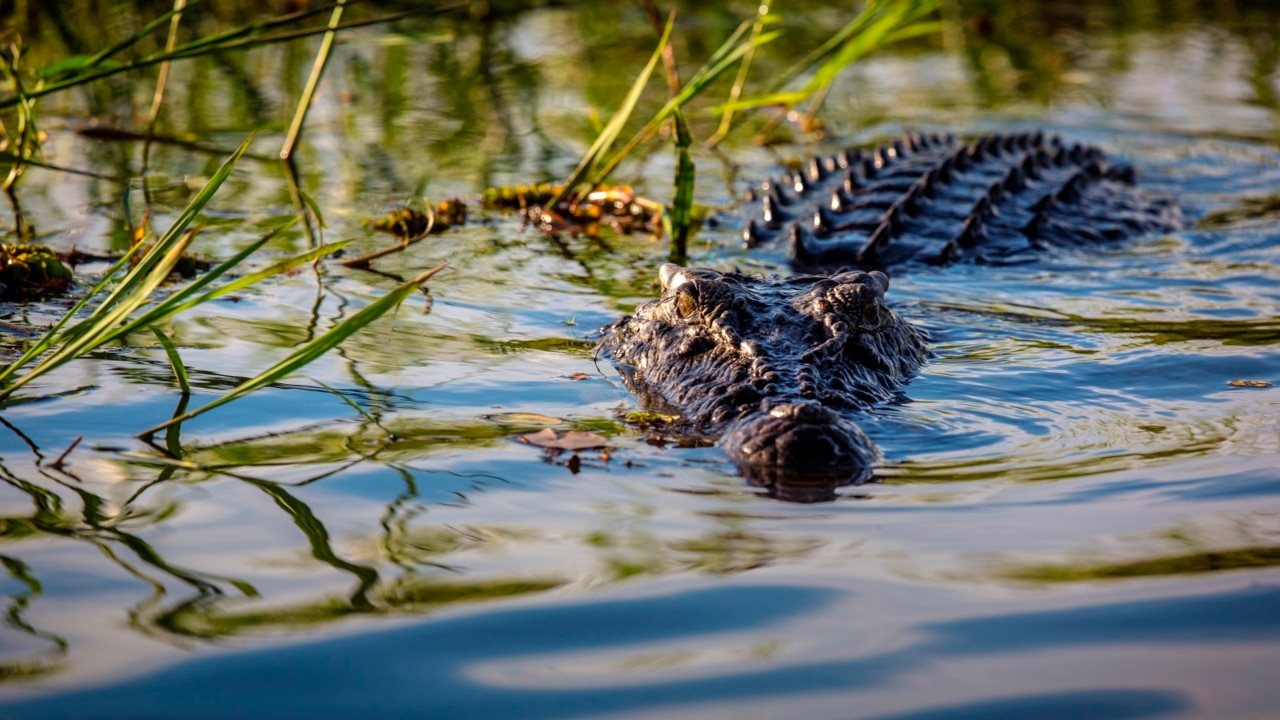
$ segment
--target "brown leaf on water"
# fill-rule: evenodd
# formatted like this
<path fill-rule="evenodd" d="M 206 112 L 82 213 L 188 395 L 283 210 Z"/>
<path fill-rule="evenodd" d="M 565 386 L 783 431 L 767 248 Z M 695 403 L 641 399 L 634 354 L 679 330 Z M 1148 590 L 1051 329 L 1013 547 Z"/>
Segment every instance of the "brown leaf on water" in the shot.
<path fill-rule="evenodd" d="M 504 413 L 498 413 L 482 416 L 488 420 L 503 423 L 531 425 L 540 425 L 547 426 L 558 425 L 564 422 L 563 418 L 527 412 L 508 412 Z"/>
<path fill-rule="evenodd" d="M 598 448 L 606 446 L 608 442 L 607 438 L 590 432 L 573 430 L 558 434 L 550 428 L 545 428 L 536 432 L 523 435 L 518 438 L 523 442 L 544 448 L 573 451 L 594 448 Z"/>
<path fill-rule="evenodd" d="M 587 373 L 583 372 L 576 372 L 569 376 L 569 379 L 574 380 L 584 380 L 590 377 Z"/>
<path fill-rule="evenodd" d="M 1245 380 L 1233 380 L 1228 382 L 1228 385 L 1235 387 L 1262 388 L 1266 388 L 1271 386 L 1271 383 L 1265 381 L 1253 380 Z"/>

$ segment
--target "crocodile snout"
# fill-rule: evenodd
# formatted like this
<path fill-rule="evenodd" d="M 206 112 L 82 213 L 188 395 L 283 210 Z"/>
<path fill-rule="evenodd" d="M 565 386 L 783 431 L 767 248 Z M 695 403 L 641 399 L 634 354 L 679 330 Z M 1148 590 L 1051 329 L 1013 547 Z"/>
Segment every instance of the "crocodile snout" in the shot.
<path fill-rule="evenodd" d="M 771 405 L 766 411 L 747 416 L 730 427 L 721 441 L 722 446 L 749 480 L 794 500 L 811 501 L 830 499 L 835 487 L 865 482 L 880 454 L 873 443 L 857 425 L 817 402 L 801 401 Z"/>

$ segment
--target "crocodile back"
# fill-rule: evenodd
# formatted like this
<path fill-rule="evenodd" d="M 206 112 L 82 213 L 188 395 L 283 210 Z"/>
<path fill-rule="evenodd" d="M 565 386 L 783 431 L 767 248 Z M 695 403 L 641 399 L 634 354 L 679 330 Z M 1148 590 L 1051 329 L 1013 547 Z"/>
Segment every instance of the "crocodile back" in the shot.
<path fill-rule="evenodd" d="M 840 267 L 894 271 L 913 264 L 941 264 L 959 260 L 994 261 L 1049 247 L 1095 244 L 1182 227 L 1181 212 L 1169 198 L 1151 197 L 1134 187 L 1135 173 L 1129 165 L 1109 165 L 1101 149 L 1031 132 L 988 135 L 963 145 L 950 134 L 912 135 L 869 149 L 849 149 L 828 157 L 814 157 L 804 169 L 764 183 L 749 196 L 759 202 L 759 216 L 749 221 L 742 236 L 747 247 L 785 242 L 792 266 L 805 271 L 823 271 Z"/>

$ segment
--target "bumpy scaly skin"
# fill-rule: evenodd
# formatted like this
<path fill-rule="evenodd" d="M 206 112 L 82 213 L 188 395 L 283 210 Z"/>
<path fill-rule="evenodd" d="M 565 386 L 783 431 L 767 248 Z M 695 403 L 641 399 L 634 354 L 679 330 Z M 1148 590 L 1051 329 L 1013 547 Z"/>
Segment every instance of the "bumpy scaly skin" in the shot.
<path fill-rule="evenodd" d="M 891 270 L 914 264 L 940 264 L 963 259 L 996 260 L 1048 247 L 1096 244 L 1181 227 L 1181 212 L 1170 199 L 1148 197 L 1134 188 L 1134 169 L 1124 165 L 1107 165 L 1101 149 L 1061 141 L 1037 132 L 986 136 L 961 146 L 949 135 L 915 135 L 869 150 L 847 150 L 826 158 L 812 158 L 807 169 L 764 184 L 758 192 L 760 216 L 746 224 L 743 241 L 749 246 L 786 242 L 792 266 L 802 270 L 823 270 L 837 267 Z"/>
<path fill-rule="evenodd" d="M 811 161 L 807 170 L 765 183 L 757 193 L 761 215 L 745 224 L 744 239 L 748 247 L 785 242 L 795 269 L 836 274 L 761 278 L 665 265 L 660 272 L 663 296 L 603 330 L 601 349 L 615 361 L 630 387 L 651 410 L 676 414 L 720 443 L 749 479 L 798 501 L 830 499 L 836 485 L 865 480 L 879 452 L 851 419 L 850 413 L 887 400 L 923 363 L 927 350 L 921 333 L 884 306 L 888 270 L 963 260 L 1000 261 L 1052 246 L 1096 244 L 1181 227 L 1180 210 L 1168 199 L 1147 197 L 1134 188 L 1133 168 L 1106 165 L 1102 151 L 1033 133 L 988 136 L 960 146 L 951 135 L 911 136 L 871 150 L 851 150 Z"/>
<path fill-rule="evenodd" d="M 710 437 L 723 435 L 721 444 L 749 478 L 771 487 L 814 481 L 825 488 L 866 479 L 878 452 L 858 427 L 842 414 L 889 400 L 899 386 L 921 366 L 928 352 L 921 332 L 898 316 L 883 303 L 889 280 L 882 272 L 849 272 L 826 276 L 760 277 L 667 265 L 660 270 L 662 296 L 639 307 L 633 314 L 605 328 L 600 347 L 616 363 L 629 386 L 650 409 L 677 413 Z"/>

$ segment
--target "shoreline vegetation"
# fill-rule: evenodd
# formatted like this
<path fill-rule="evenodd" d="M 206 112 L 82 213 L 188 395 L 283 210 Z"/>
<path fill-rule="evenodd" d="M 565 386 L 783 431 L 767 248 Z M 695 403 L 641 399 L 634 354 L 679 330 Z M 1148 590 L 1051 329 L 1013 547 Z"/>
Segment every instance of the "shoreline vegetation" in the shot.
<path fill-rule="evenodd" d="M 138 433 L 145 441 L 162 428 L 176 431 L 181 422 L 290 375 L 386 313 L 445 266 L 434 267 L 407 280 L 394 275 L 400 284 L 374 303 L 299 348 L 285 360 L 198 409 L 184 411 L 189 395 L 181 354 L 156 325 L 200 304 L 216 300 L 272 276 L 341 252 L 350 241 L 321 244 L 317 231 L 325 227 L 322 209 L 299 185 L 295 149 L 304 140 L 306 121 L 336 38 L 357 29 L 417 18 L 490 10 L 484 3 L 459 2 L 344 21 L 344 10 L 363 3 L 345 0 L 254 21 L 203 37 L 181 40 L 182 22 L 202 10 L 202 0 L 175 0 L 172 8 L 111 45 L 35 68 L 26 67 L 22 39 L 11 32 L 0 52 L 8 95 L 0 98 L 4 139 L 0 156 L 9 166 L 3 187 L 15 215 L 14 238 L 24 244 L 36 238 L 18 203 L 20 180 L 27 167 L 90 175 L 122 184 L 126 218 L 131 217 L 130 189 L 141 183 L 145 209 L 131 245 L 51 328 L 0 369 L 0 408 L 27 384 L 59 366 L 145 331 L 161 342 L 183 394 L 180 408 L 169 421 Z M 696 169 L 688 151 L 695 140 L 713 149 L 756 111 L 767 111 L 752 140 L 760 144 L 774 139 L 780 123 L 789 118 L 804 133 L 818 126 L 823 99 L 837 76 L 859 59 L 885 45 L 941 33 L 937 0 L 870 0 L 828 39 L 755 94 L 745 94 L 757 52 L 782 34 L 770 0 L 765 0 L 691 73 L 680 72 L 671 39 L 678 30 L 675 10 L 664 16 L 654 0 L 640 3 L 660 38 L 622 101 L 570 175 L 560 183 L 489 189 L 479 201 L 490 209 L 512 209 L 547 234 L 593 232 L 602 220 L 623 232 L 641 229 L 672 238 L 671 259 L 684 263 L 688 240 L 697 221 L 694 200 Z M 174 142 L 202 153 L 215 146 L 203 137 L 181 139 L 158 132 L 170 65 L 195 58 L 317 38 L 321 41 L 277 158 L 285 166 L 297 215 L 177 291 L 167 290 L 176 268 L 196 262 L 186 251 L 200 229 L 198 219 L 252 145 L 253 135 L 245 139 L 161 235 L 149 226 L 148 159 L 155 142 Z M 94 127 L 93 133 L 142 141 L 137 175 L 116 178 L 43 162 L 39 100 L 158 65 L 157 80 L 145 127 L 137 130 Z M 436 205 L 424 198 L 425 212 L 406 208 L 373 226 L 398 236 L 399 243 L 341 263 L 369 270 L 371 261 L 403 249 L 422 238 L 466 221 L 466 201 L 457 198 Z M 7 284 L 15 300 L 32 300 L 67 289 L 72 272 L 41 245 L 14 245 L 33 249 L 0 255 L 0 269 L 33 282 Z M 627 187 L 604 184 L 620 165 L 670 143 L 678 159 L 670 204 L 638 197 Z M 305 231 L 314 249 L 252 273 L 246 270 L 259 248 L 296 221 Z M 670 98 L 636 129 L 633 117 L 659 64 L 663 64 Z M 694 139 L 684 115 L 714 90 L 724 98 L 697 112 L 719 119 L 710 135 Z M 163 50 L 147 53 L 140 48 L 163 34 Z M 171 439 L 165 450 L 180 460 L 179 443 Z M 240 277 L 213 289 L 204 290 L 223 277 Z"/>

